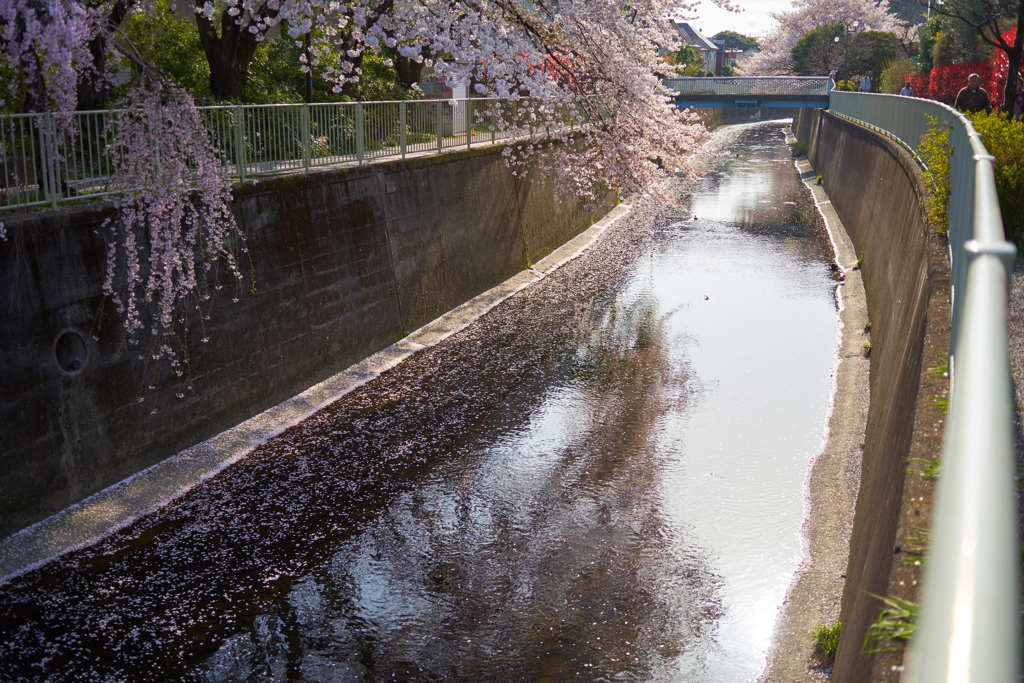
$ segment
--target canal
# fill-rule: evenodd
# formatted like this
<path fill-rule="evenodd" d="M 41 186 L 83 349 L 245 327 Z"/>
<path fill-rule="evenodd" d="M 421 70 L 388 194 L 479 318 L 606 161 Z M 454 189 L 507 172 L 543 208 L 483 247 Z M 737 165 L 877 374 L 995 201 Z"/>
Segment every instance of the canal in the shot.
<path fill-rule="evenodd" d="M 724 127 L 714 133 L 705 153 L 707 173 L 684 189 L 683 211 L 639 200 L 589 251 L 455 335 L 370 382 L 178 500 L 90 548 L 79 550 L 0 587 L 0 678 L 56 679 L 573 680 L 744 681 L 756 678 L 764 665 L 776 614 L 801 557 L 804 482 L 811 462 L 822 446 L 833 387 L 838 329 L 834 279 L 785 144 L 782 121 Z"/>

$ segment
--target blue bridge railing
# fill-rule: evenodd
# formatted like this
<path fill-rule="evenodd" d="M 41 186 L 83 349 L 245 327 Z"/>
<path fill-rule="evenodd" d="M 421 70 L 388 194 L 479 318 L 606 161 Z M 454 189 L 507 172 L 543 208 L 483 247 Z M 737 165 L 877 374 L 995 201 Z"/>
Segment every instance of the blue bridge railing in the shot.
<path fill-rule="evenodd" d="M 662 82 L 673 93 L 676 106 L 683 108 L 738 108 L 749 107 L 814 108 L 827 107 L 829 94 L 834 84 L 829 77 L 788 77 L 705 77 L 668 79 Z"/>
<path fill-rule="evenodd" d="M 750 96 L 754 97 L 771 96 L 828 97 L 832 87 L 832 81 L 828 76 L 818 77 L 777 76 L 772 77 L 757 76 L 759 77 L 695 77 L 668 79 L 663 81 L 666 87 L 681 96 Z"/>

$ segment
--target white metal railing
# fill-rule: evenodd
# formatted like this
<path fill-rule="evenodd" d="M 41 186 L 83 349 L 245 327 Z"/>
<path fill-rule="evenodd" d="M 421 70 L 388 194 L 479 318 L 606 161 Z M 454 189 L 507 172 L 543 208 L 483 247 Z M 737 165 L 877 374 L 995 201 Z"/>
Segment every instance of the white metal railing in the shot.
<path fill-rule="evenodd" d="M 827 97 L 832 87 L 832 81 L 828 76 L 816 77 L 793 77 L 787 76 L 767 77 L 699 77 L 667 79 L 663 81 L 665 86 L 679 95 L 686 96 L 713 96 L 717 95 L 730 96 L 734 95 L 808 97 Z"/>
<path fill-rule="evenodd" d="M 215 147 L 233 169 L 237 180 L 343 164 L 362 164 L 376 159 L 403 158 L 410 154 L 436 152 L 504 141 L 537 134 L 530 122 L 531 100 L 478 99 L 210 106 L 197 108 Z M 51 113 L 1 115 L 0 125 L 0 209 L 52 206 L 68 201 L 114 195 L 127 189 L 116 185 L 115 174 L 106 149 L 111 137 L 111 118 L 125 110 L 75 111 L 66 124 Z M 571 129 L 577 125 L 577 117 L 566 114 L 560 122 Z"/>
<path fill-rule="evenodd" d="M 1007 303 L 1016 247 L 1005 240 L 993 174 L 993 161 L 969 120 L 951 108 L 935 101 L 895 96 L 832 91 L 829 110 L 885 131 L 916 151 L 928 126 L 927 114 L 948 130 L 951 149 L 949 235 L 953 313 L 950 347 L 951 391 L 921 604 L 919 624 L 908 655 L 906 680 L 925 683 L 936 681 L 1019 681 L 1019 583 L 1020 561 L 1015 494 L 1014 415 L 1008 351 Z"/>

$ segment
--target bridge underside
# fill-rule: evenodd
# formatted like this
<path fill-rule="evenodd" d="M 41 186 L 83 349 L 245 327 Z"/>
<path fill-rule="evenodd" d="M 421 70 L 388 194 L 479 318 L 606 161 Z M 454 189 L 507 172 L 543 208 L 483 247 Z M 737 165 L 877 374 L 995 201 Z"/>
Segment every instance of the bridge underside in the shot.
<path fill-rule="evenodd" d="M 828 108 L 830 99 L 826 96 L 821 97 L 773 95 L 758 96 L 744 95 L 710 95 L 697 95 L 677 96 L 674 101 L 679 109 L 692 108 L 746 108 L 750 109 L 763 108 Z"/>

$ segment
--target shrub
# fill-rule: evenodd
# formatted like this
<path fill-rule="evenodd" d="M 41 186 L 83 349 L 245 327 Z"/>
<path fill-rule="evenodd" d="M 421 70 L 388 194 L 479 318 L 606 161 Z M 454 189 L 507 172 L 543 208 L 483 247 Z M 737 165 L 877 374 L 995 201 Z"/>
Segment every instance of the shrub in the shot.
<path fill-rule="evenodd" d="M 949 130 L 939 126 L 935 117 L 925 115 L 928 122 L 928 129 L 921 138 L 918 153 L 925 166 L 923 174 L 928 196 L 926 209 L 928 218 L 935 230 L 942 231 L 948 230 L 948 209 L 950 190 L 950 166 L 951 150 L 949 144 Z"/>
<path fill-rule="evenodd" d="M 834 626 L 819 626 L 815 628 L 812 634 L 814 639 L 814 647 L 813 656 L 823 668 L 832 664 L 835 658 L 839 642 L 841 629 L 841 622 L 837 622 Z"/>
<path fill-rule="evenodd" d="M 882 82 L 881 91 L 885 93 L 898 93 L 906 82 L 909 81 L 915 72 L 915 63 L 909 58 L 893 59 L 886 64 L 882 72 L 881 78 Z M 919 93 L 915 91 L 916 95 L 920 96 L 924 93 Z"/>
<path fill-rule="evenodd" d="M 1017 243 L 1019 251 L 1024 244 L 1024 127 L 1021 123 L 1002 118 L 997 113 L 989 114 L 982 112 L 970 117 L 975 128 L 981 136 L 982 143 L 989 152 L 995 158 L 994 173 L 1004 228 L 1007 239 Z"/>

